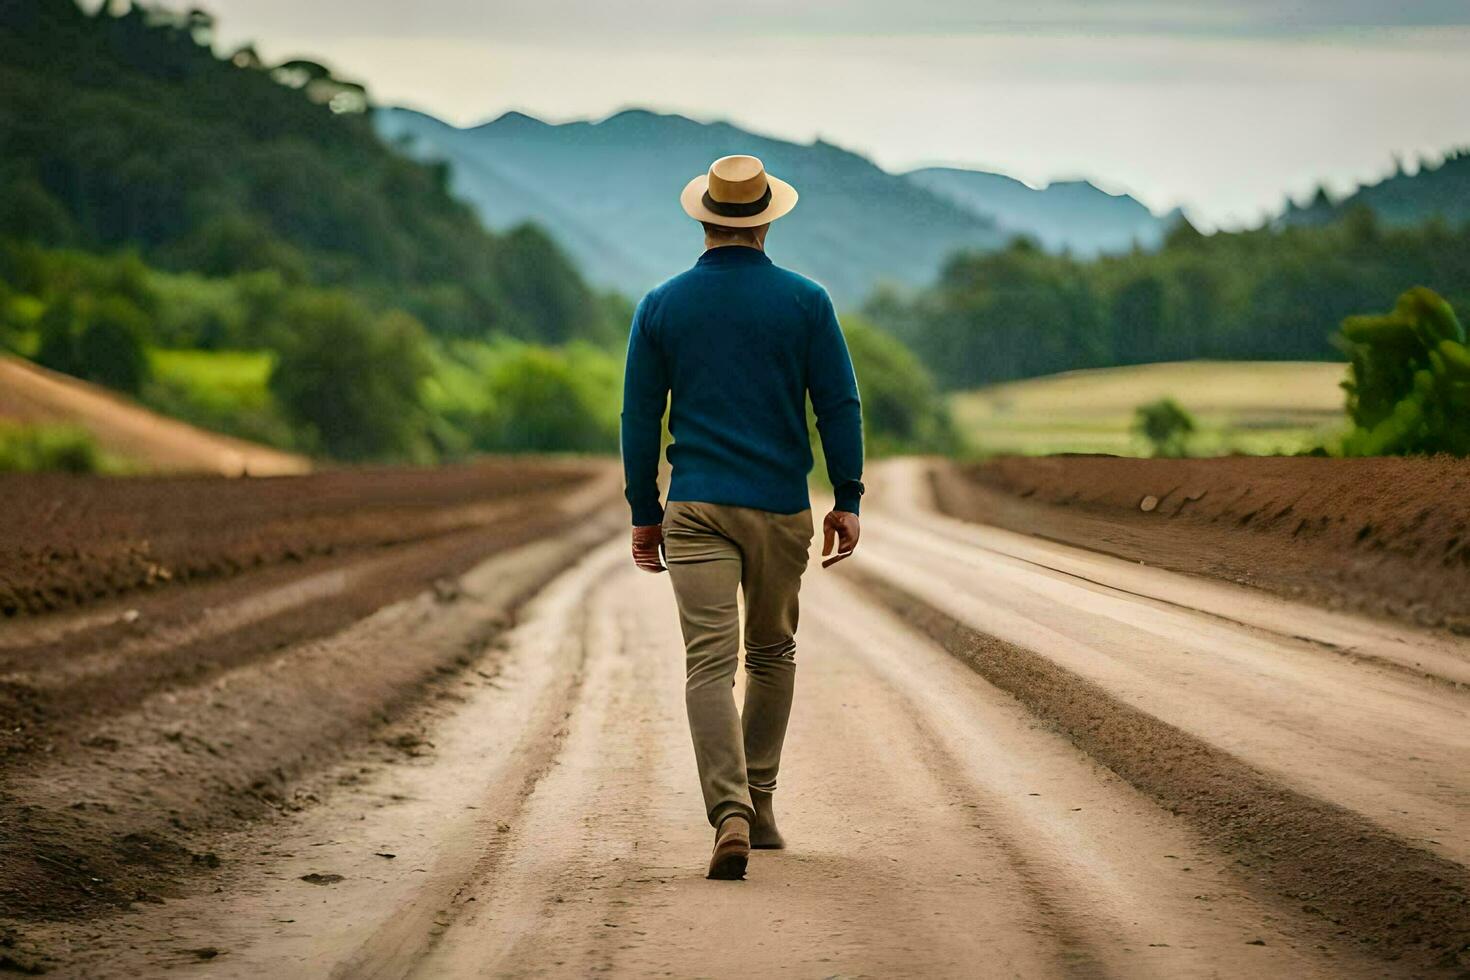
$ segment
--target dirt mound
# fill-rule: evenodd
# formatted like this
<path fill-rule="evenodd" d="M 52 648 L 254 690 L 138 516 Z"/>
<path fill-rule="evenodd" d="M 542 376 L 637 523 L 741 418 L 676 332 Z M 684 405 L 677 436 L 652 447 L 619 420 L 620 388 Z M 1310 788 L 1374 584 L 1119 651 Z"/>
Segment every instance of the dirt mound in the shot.
<path fill-rule="evenodd" d="M 152 412 L 99 386 L 48 370 L 16 358 L 0 355 L 0 417 L 36 424 L 75 424 L 89 431 L 104 451 L 152 470 L 166 472 L 204 472 L 230 476 L 246 474 L 261 476 L 307 473 L 311 468 L 309 459 L 242 440 L 213 433 Z"/>
<path fill-rule="evenodd" d="M 1292 596 L 1470 631 L 1470 461 L 1440 457 L 1353 459 L 1249 457 L 1179 460 L 1081 456 L 1004 458 L 962 467 L 940 463 L 933 474 L 937 504 L 947 513 L 1183 571 L 1215 575 Z"/>
<path fill-rule="evenodd" d="M 594 468 L 586 464 L 505 460 L 438 469 L 392 468 L 325 472 L 302 477 L 235 480 L 206 477 L 93 478 L 59 474 L 0 476 L 0 612 L 12 617 L 77 606 L 140 589 L 214 578 L 311 557 L 415 541 L 482 524 L 521 495 L 585 481 Z"/>

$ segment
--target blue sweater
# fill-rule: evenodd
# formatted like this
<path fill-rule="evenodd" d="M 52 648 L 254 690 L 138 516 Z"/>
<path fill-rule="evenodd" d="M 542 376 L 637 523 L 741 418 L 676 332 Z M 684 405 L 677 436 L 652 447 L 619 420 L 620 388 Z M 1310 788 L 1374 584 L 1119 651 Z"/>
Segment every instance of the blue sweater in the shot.
<path fill-rule="evenodd" d="M 673 471 L 668 499 L 744 506 L 788 515 L 809 508 L 807 478 L 813 464 L 805 407 L 809 392 L 838 509 L 857 513 L 862 492 L 863 443 L 859 397 L 853 367 L 830 298 L 819 284 L 777 266 L 758 248 L 724 245 L 705 252 L 694 267 L 647 293 L 636 310 L 629 339 L 622 418 L 622 452 L 633 525 L 657 524 L 662 518 L 657 479 L 663 413 L 671 392 L 669 427 L 674 440 L 667 453 Z"/>

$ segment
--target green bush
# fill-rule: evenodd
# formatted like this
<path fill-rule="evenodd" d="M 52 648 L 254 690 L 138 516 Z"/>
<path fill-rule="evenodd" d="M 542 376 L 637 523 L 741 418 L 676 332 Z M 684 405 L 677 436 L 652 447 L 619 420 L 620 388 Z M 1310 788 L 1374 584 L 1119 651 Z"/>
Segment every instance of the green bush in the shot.
<path fill-rule="evenodd" d="M 300 449 L 299 441 L 268 385 L 277 358 L 272 352 L 227 350 L 152 350 L 148 353 L 152 379 L 140 391 L 139 399 L 151 409 L 204 428 L 288 450 Z"/>
<path fill-rule="evenodd" d="M 1188 439 L 1195 432 L 1197 427 L 1192 416 L 1172 398 L 1164 398 L 1138 407 L 1135 414 L 1134 431 L 1142 436 L 1149 442 L 1155 457 L 1182 457 L 1187 455 Z"/>
<path fill-rule="evenodd" d="M 71 426 L 38 426 L 20 425 L 0 420 L 0 472 L 27 472 L 56 471 L 76 473 L 93 473 L 102 468 L 101 456 L 90 433 L 80 428 Z"/>
<path fill-rule="evenodd" d="M 148 317 L 128 298 L 117 293 L 99 297 L 87 295 L 61 297 L 50 304 L 40 322 L 40 346 L 36 360 L 47 367 L 127 392 L 137 392 L 149 375 L 145 345 L 148 331 Z"/>
<path fill-rule="evenodd" d="M 1393 311 L 1385 315 L 1348 317 L 1342 324 L 1340 340 L 1350 359 L 1348 378 L 1342 385 L 1347 394 L 1347 410 L 1355 427 L 1341 442 L 1340 453 L 1350 456 L 1396 455 L 1443 452 L 1461 456 L 1470 455 L 1470 349 L 1466 345 L 1466 334 L 1449 303 L 1428 288 L 1416 287 L 1401 295 Z"/>
<path fill-rule="evenodd" d="M 945 404 L 932 377 L 915 355 L 896 338 L 879 330 L 860 317 L 844 317 L 843 329 L 859 385 L 867 447 L 874 456 L 902 452 L 950 452 L 956 448 L 957 437 Z"/>
<path fill-rule="evenodd" d="M 620 380 L 620 365 L 616 357 L 590 345 L 572 344 L 560 349 L 523 344 L 503 345 L 484 381 L 488 405 L 479 417 L 472 438 L 476 449 L 501 452 L 555 451 L 578 452 L 613 452 L 617 448 Z"/>
<path fill-rule="evenodd" d="M 351 460 L 397 457 L 427 459 L 430 454 L 421 386 L 431 370 L 422 326 L 414 317 L 397 310 L 374 317 L 364 305 L 350 295 L 335 290 L 294 293 L 282 310 L 282 324 L 287 337 L 270 377 L 270 388 L 287 415 L 313 435 L 320 449 L 334 457 Z"/>

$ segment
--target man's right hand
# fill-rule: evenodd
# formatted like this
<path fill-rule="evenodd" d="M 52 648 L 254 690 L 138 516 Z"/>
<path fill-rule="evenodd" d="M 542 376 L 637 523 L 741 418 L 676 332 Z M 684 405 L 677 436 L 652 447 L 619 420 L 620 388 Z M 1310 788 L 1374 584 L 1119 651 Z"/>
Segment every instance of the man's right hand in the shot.
<path fill-rule="evenodd" d="M 839 553 L 822 561 L 822 567 L 827 568 L 849 557 L 857 546 L 860 535 L 860 522 L 857 514 L 845 511 L 833 510 L 827 514 L 823 522 L 824 537 L 823 556 L 831 555 L 835 539 Z"/>
<path fill-rule="evenodd" d="M 635 564 L 642 570 L 653 573 L 659 573 L 667 570 L 660 557 L 659 549 L 663 539 L 661 525 L 634 526 L 632 530 L 632 553 Z"/>

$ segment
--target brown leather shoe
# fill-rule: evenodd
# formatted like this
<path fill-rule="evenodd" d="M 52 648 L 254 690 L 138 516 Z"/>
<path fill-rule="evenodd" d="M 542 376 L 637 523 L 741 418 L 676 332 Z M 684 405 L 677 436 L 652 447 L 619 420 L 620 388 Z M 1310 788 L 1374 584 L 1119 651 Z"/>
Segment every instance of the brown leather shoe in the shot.
<path fill-rule="evenodd" d="M 722 820 L 717 831 L 712 857 L 706 878 L 718 880 L 738 880 L 744 878 L 751 846 L 749 821 L 744 816 L 733 815 Z"/>
<path fill-rule="evenodd" d="M 784 839 L 777 828 L 773 809 L 772 794 L 751 789 L 751 796 L 755 811 L 755 818 L 751 826 L 751 846 L 755 849 L 784 849 L 786 845 Z"/>

